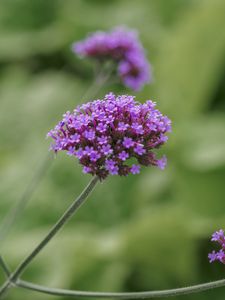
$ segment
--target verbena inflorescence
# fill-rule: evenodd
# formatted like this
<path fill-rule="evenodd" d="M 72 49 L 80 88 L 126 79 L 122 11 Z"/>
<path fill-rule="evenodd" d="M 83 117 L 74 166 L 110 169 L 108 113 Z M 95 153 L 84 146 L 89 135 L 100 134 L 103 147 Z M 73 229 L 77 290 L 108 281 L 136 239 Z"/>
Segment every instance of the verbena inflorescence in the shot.
<path fill-rule="evenodd" d="M 160 111 L 155 108 L 155 103 L 149 100 L 142 104 L 136 101 L 133 96 L 124 95 L 116 97 L 113 93 L 108 93 L 103 100 L 96 100 L 77 107 L 72 113 L 66 112 L 63 116 L 63 118 L 54 129 L 47 134 L 55 140 L 50 149 L 56 152 L 63 150 L 67 151 L 68 155 L 77 157 L 81 165 L 83 165 L 83 172 L 98 176 L 101 179 L 107 178 L 108 174 L 125 176 L 130 173 L 135 174 L 140 173 L 140 165 L 147 166 L 157 166 L 162 169 L 166 166 L 166 157 L 164 156 L 158 159 L 153 151 L 157 149 L 167 141 L 166 133 L 171 130 L 171 122 L 167 116 L 163 116 Z"/>
<path fill-rule="evenodd" d="M 98 59 L 102 61 L 105 60 L 113 60 L 117 67 L 117 72 L 123 83 L 128 87 L 134 90 L 139 90 L 142 86 L 150 81 L 150 67 L 148 62 L 145 56 L 144 50 L 138 38 L 138 35 L 136 31 L 125 29 L 127 28 L 116 28 L 109 32 L 103 32 L 99 31 L 94 33 L 88 37 L 84 40 L 73 44 L 73 50 L 78 54 L 83 57 L 89 57 Z"/>
<path fill-rule="evenodd" d="M 211 241 L 214 241 L 218 243 L 221 247 L 221 248 L 217 253 L 215 250 L 211 253 L 208 256 L 208 257 L 211 263 L 217 260 L 224 264 L 225 264 L 225 239 L 224 232 L 221 228 L 220 230 L 215 232 L 212 236 Z"/>

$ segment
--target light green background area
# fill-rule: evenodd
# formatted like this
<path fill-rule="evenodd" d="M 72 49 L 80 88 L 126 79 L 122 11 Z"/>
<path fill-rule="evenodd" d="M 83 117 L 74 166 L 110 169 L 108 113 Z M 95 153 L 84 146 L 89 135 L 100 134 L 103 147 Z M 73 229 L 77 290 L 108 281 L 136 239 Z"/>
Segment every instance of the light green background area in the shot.
<path fill-rule="evenodd" d="M 71 44 L 95 30 L 108 30 L 115 26 L 124 25 L 138 30 L 153 70 L 154 82 L 135 95 L 141 103 L 147 99 L 157 101 L 159 109 L 173 120 L 173 131 L 164 150 L 168 158 L 168 166 L 164 172 L 154 168 L 146 168 L 138 175 L 125 178 L 111 177 L 97 187 L 87 203 L 24 273 L 23 278 L 45 285 L 70 289 L 113 291 L 134 291 L 173 288 L 224 278 L 224 265 L 208 263 L 207 254 L 217 247 L 210 242 L 210 236 L 214 231 L 225 227 L 225 21 L 225 1 L 221 0 L 110 0 L 1 0 L 0 5 L 0 204 L 0 221 L 17 201 L 48 152 L 50 141 L 45 139 L 46 133 L 58 122 L 65 111 L 74 109 L 93 80 L 92 62 L 78 59 L 71 51 Z M 90 179 L 88 175 L 83 174 L 77 161 L 64 153 L 60 153 L 43 179 L 21 217 L 0 249 L 12 269 L 29 253 Z M 224 300 L 225 288 L 196 295 L 178 297 L 174 299 Z M 53 297 L 16 289 L 5 299 L 58 299 Z M 98 98 L 110 90 L 120 94 L 133 92 L 117 84 L 102 88 Z"/>

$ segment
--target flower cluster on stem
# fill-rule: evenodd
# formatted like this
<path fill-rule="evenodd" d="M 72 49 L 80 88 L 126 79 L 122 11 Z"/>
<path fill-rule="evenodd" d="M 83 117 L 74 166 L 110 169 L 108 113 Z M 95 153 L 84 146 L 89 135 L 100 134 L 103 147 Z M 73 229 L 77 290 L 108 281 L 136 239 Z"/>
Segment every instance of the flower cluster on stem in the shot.
<path fill-rule="evenodd" d="M 151 81 L 150 66 L 146 58 L 144 50 L 139 40 L 137 32 L 133 30 L 129 30 L 125 28 L 119 27 L 107 32 L 98 31 L 87 37 L 85 40 L 74 43 L 72 48 L 74 52 L 83 57 L 87 57 L 94 58 L 100 61 L 101 63 L 105 61 L 112 60 L 115 64 L 117 68 L 117 73 L 124 85 L 134 90 L 140 90 L 142 86 Z"/>
<path fill-rule="evenodd" d="M 224 264 L 225 264 L 225 237 L 224 232 L 221 228 L 220 230 L 215 232 L 212 236 L 211 241 L 214 241 L 218 243 L 221 247 L 222 248 L 218 251 L 213 250 L 211 254 L 210 252 L 208 256 L 210 263 L 211 263 L 217 260 L 218 261 Z"/>
<path fill-rule="evenodd" d="M 54 139 L 51 149 L 56 152 L 63 150 L 67 151 L 67 155 L 77 157 L 81 165 L 83 165 L 83 172 L 98 176 L 101 180 L 110 175 L 118 175 L 125 176 L 129 174 L 138 174 L 140 171 L 140 166 L 156 166 L 162 169 L 166 166 L 166 157 L 163 156 L 159 159 L 156 158 L 155 150 L 157 149 L 167 141 L 167 134 L 171 129 L 171 123 L 170 119 L 155 108 L 155 103 L 149 100 L 142 104 L 136 101 L 133 96 L 123 95 L 117 97 L 112 93 L 108 93 L 103 100 L 96 100 L 77 107 L 72 113 L 68 112 L 63 115 L 63 119 L 57 125 L 57 126 L 47 134 Z"/>

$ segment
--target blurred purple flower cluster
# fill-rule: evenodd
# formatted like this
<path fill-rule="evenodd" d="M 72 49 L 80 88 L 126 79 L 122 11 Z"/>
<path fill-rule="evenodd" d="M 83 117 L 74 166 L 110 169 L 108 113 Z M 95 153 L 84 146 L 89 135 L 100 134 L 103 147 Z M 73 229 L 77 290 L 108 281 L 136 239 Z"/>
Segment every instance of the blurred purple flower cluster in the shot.
<path fill-rule="evenodd" d="M 155 108 L 155 103 L 149 100 L 142 104 L 135 101 L 133 96 L 124 95 L 116 97 L 113 93 L 109 93 L 103 100 L 96 100 L 77 107 L 72 113 L 68 112 L 63 115 L 63 118 L 54 129 L 47 134 L 55 140 L 50 149 L 56 152 L 66 150 L 68 155 L 77 157 L 81 165 L 83 165 L 83 172 L 98 176 L 101 179 L 107 178 L 108 174 L 125 176 L 130 173 L 137 174 L 140 172 L 140 165 L 147 166 L 157 166 L 162 169 L 166 166 L 166 158 L 157 159 L 156 154 L 152 151 L 157 149 L 167 141 L 166 133 L 171 130 L 171 122 L 167 116 L 163 116 L 160 111 Z"/>
<path fill-rule="evenodd" d="M 145 56 L 144 50 L 138 38 L 138 35 L 136 31 L 125 29 L 127 28 L 118 27 L 109 32 L 105 32 L 99 31 L 94 33 L 88 37 L 84 40 L 73 44 L 73 51 L 82 57 L 88 57 L 95 58 L 101 60 L 112 60 L 116 63 L 117 69 L 118 74 L 124 84 L 128 87 L 134 90 L 140 90 L 144 84 L 149 83 L 151 78 L 150 73 L 150 66 Z"/>
<path fill-rule="evenodd" d="M 210 263 L 215 261 L 217 260 L 224 264 L 225 264 L 225 239 L 224 232 L 221 228 L 220 230 L 215 232 L 212 236 L 211 241 L 214 241 L 218 243 L 221 247 L 221 248 L 217 253 L 215 250 L 207 256 L 209 257 Z"/>

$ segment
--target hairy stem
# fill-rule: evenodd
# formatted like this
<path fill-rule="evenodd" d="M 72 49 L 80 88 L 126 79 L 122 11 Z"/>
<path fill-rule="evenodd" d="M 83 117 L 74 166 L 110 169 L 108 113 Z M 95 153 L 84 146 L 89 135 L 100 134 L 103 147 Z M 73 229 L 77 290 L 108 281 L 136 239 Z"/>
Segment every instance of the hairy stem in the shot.
<path fill-rule="evenodd" d="M 11 285 L 13 284 L 15 285 L 17 280 L 19 277 L 30 263 L 41 251 L 50 241 L 63 226 L 74 214 L 80 207 L 85 201 L 98 182 L 98 178 L 96 175 L 90 182 L 88 185 L 80 195 L 71 205 L 61 217 L 55 224 L 45 237 L 35 248 L 20 264 L 16 269 L 9 277 L 7 281 L 5 283 L 0 290 L 0 296 L 4 295 Z"/>
<path fill-rule="evenodd" d="M 50 288 L 25 281 L 20 280 L 15 284 L 19 287 L 42 293 L 58 296 L 73 297 L 79 297 L 102 298 L 107 298 L 130 299 L 141 299 L 154 298 L 175 296 L 189 294 L 193 293 L 197 293 L 211 289 L 220 287 L 225 286 L 225 279 L 216 281 L 205 283 L 188 287 L 185 287 L 173 289 L 152 291 L 136 292 L 113 293 L 109 292 L 96 292 L 88 291 L 90 292 L 71 290 Z"/>

